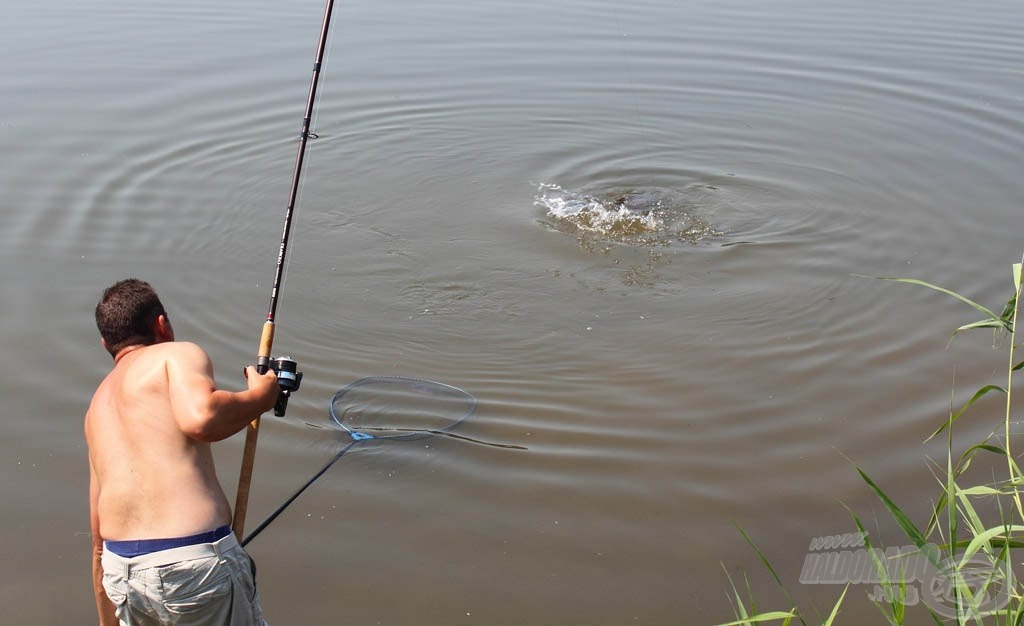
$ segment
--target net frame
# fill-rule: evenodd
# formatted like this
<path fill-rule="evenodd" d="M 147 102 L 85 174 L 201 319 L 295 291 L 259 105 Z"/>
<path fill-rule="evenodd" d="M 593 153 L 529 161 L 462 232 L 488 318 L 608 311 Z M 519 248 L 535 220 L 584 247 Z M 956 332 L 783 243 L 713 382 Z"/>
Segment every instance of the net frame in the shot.
<path fill-rule="evenodd" d="M 394 376 L 372 376 L 359 379 L 338 390 L 333 396 L 329 405 L 330 418 L 349 435 L 354 442 L 375 439 L 413 439 L 435 434 L 446 434 L 475 413 L 478 403 L 477 399 L 471 394 L 460 388 L 448 384 L 421 378 Z M 344 416 L 339 416 L 336 407 L 339 401 L 354 390 L 375 385 L 391 385 L 402 386 L 412 390 L 417 386 L 437 390 L 446 394 L 449 399 L 462 398 L 466 403 L 467 407 L 462 414 L 449 423 L 437 428 L 375 428 L 371 427 L 351 428 L 345 422 Z M 367 430 L 377 430 L 390 432 L 395 434 L 373 434 Z M 420 390 L 426 397 L 427 393 Z"/>

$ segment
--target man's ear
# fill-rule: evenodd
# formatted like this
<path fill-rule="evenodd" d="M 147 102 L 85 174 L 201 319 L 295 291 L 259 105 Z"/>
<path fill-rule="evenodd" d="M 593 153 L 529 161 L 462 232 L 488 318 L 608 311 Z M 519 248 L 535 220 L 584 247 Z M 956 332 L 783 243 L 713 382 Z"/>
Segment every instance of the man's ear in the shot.
<path fill-rule="evenodd" d="M 154 333 L 157 342 L 172 341 L 174 340 L 174 336 L 173 329 L 166 315 L 160 314 L 154 322 Z"/>
<path fill-rule="evenodd" d="M 100 339 L 101 345 L 105 351 L 109 352 L 106 341 L 101 337 Z"/>

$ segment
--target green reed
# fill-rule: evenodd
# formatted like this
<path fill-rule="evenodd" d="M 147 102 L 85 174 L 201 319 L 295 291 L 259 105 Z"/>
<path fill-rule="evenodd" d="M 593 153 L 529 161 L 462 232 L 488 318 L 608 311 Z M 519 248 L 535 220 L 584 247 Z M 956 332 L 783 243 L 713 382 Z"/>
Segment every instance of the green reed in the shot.
<path fill-rule="evenodd" d="M 852 521 L 863 538 L 876 592 L 868 597 L 880 611 L 884 623 L 894 626 L 905 625 L 910 612 L 926 611 L 936 624 L 1021 626 L 1024 622 L 1024 583 L 1016 581 L 1011 564 L 1024 561 L 1024 474 L 1011 453 L 1013 382 L 1015 372 L 1024 369 L 1024 361 L 1017 362 L 1015 333 L 1021 284 L 1021 262 L 1012 266 L 1013 293 L 999 314 L 951 290 L 916 279 L 887 277 L 881 279 L 922 286 L 955 298 L 983 314 L 982 319 L 960 326 L 952 334 L 982 328 L 1009 335 L 1006 385 L 987 384 L 978 389 L 966 403 L 951 412 L 927 440 L 945 434 L 946 460 L 935 472 L 939 490 L 927 523 L 919 526 L 862 468 L 855 469 L 917 551 L 885 550 L 874 544 L 859 517 L 851 510 Z M 740 626 L 775 623 L 832 626 L 852 586 L 847 582 L 827 616 L 805 617 L 770 562 L 746 532 L 739 532 L 755 551 L 792 608 L 785 611 L 758 611 L 751 587 L 744 576 L 745 598 L 730 575 L 730 600 L 736 620 L 718 626 Z M 953 425 L 983 398 L 993 394 L 1004 395 L 1001 424 L 984 439 L 954 455 Z M 964 486 L 965 474 L 978 454 L 985 453 L 1006 459 L 1006 476 L 983 483 Z M 915 595 L 908 585 L 923 568 L 932 573 L 930 580 L 916 580 L 922 586 Z M 923 598 L 925 607 L 916 606 Z M 916 570 L 907 573 L 908 565 Z"/>

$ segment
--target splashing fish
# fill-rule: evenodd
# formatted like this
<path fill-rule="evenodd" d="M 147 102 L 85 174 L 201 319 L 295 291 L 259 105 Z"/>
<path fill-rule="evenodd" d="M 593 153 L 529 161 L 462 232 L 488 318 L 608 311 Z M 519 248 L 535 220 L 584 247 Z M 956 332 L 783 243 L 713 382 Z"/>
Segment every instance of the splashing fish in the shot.
<path fill-rule="evenodd" d="M 619 190 L 599 195 L 591 195 L 569 191 L 555 184 L 540 184 L 535 204 L 547 210 L 547 216 L 557 229 L 571 231 L 586 238 L 595 238 L 605 242 L 647 246 L 668 245 L 677 242 L 692 244 L 704 239 L 722 235 L 721 231 L 691 213 L 695 207 L 682 192 L 659 188 Z"/>

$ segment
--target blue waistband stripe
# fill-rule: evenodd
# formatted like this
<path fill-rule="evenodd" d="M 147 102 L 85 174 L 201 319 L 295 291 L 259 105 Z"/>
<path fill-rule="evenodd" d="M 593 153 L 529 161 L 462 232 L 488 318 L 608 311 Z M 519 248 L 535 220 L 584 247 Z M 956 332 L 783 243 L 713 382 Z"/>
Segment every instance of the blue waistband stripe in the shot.
<path fill-rule="evenodd" d="M 107 549 L 117 555 L 126 558 L 130 558 L 164 550 L 186 546 L 215 542 L 225 537 L 231 533 L 230 527 L 226 525 L 213 530 L 185 537 L 158 539 L 111 541 L 105 541 L 104 544 Z"/>

